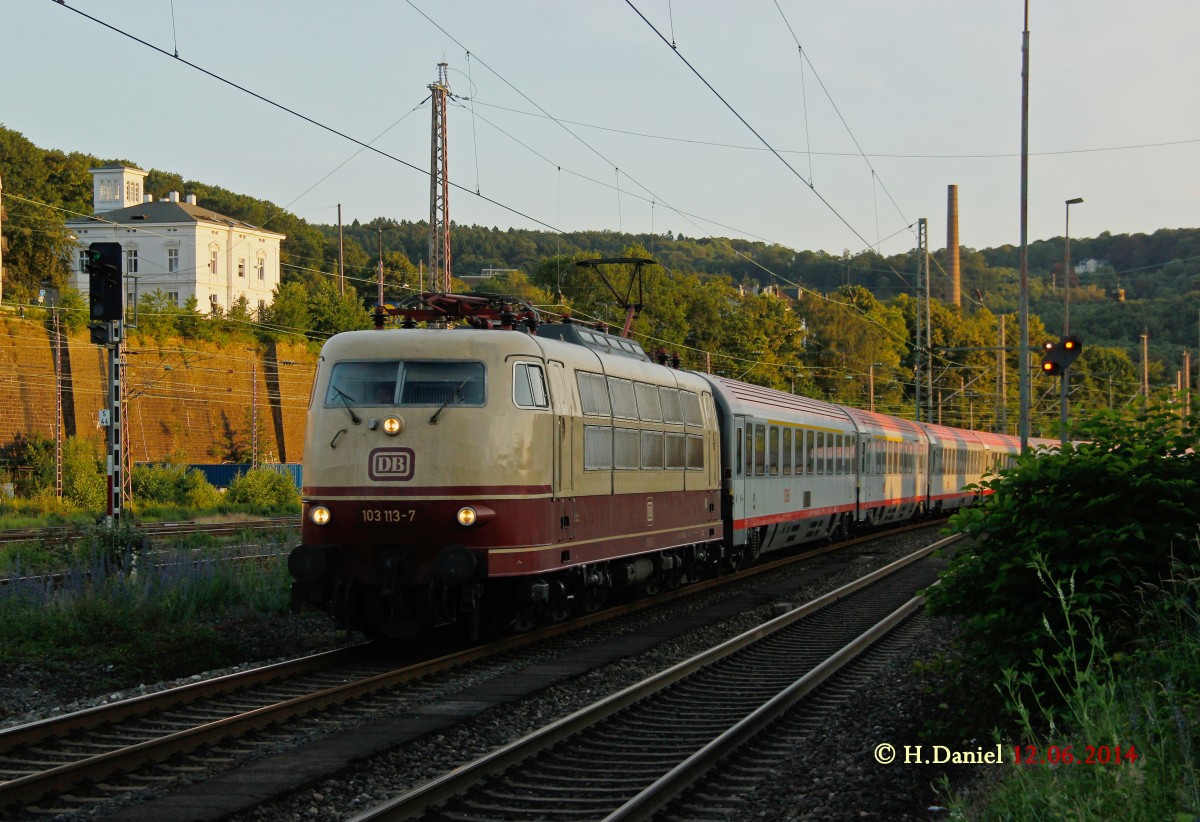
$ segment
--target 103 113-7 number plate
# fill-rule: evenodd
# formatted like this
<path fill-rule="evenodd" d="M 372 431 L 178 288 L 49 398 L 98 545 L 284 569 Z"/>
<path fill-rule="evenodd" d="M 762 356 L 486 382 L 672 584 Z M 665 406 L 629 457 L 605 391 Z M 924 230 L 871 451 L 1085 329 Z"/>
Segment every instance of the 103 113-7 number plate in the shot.
<path fill-rule="evenodd" d="M 363 508 L 362 513 L 362 521 L 366 523 L 411 523 L 415 521 L 416 510 L 412 509 L 368 508 Z"/>

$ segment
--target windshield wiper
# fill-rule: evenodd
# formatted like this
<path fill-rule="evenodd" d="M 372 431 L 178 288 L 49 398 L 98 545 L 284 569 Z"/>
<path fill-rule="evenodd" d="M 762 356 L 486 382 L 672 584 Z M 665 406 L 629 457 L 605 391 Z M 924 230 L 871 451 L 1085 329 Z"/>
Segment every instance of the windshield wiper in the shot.
<path fill-rule="evenodd" d="M 438 418 L 442 412 L 455 398 L 459 396 L 462 388 L 472 379 L 469 376 L 456 387 L 455 387 L 446 400 L 430 418 L 429 421 L 430 424 L 436 424 Z"/>
<path fill-rule="evenodd" d="M 332 387 L 332 391 L 341 399 L 347 410 L 354 424 L 357 425 L 361 423 L 361 419 L 355 414 L 351 406 L 352 398 L 337 387 Z"/>

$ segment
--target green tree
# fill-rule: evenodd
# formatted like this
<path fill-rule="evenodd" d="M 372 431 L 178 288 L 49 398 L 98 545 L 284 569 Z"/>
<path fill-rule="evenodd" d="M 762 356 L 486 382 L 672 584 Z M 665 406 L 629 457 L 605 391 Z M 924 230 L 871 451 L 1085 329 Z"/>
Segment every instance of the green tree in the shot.
<path fill-rule="evenodd" d="M 1054 580 L 1070 585 L 1076 606 L 1091 608 L 1110 648 L 1119 648 L 1130 640 L 1139 597 L 1154 596 L 1172 577 L 1193 578 L 1200 569 L 1200 543 L 1195 512 L 1200 506 L 1200 456 L 1197 417 L 1181 420 L 1178 409 L 1160 403 L 1128 412 L 1096 412 L 1078 424 L 1082 441 L 1051 452 L 1030 452 L 1020 458 L 1016 467 L 980 484 L 989 494 L 951 519 L 951 526 L 973 538 L 969 550 L 957 550 L 941 575 L 941 584 L 925 591 L 931 611 L 958 618 L 964 645 L 987 679 L 997 683 L 1004 668 L 1025 668 L 1041 653 L 1048 660 L 1055 652 L 1048 635 L 1063 635 L 1062 611 L 1050 596 L 1034 560 L 1044 566 Z"/>

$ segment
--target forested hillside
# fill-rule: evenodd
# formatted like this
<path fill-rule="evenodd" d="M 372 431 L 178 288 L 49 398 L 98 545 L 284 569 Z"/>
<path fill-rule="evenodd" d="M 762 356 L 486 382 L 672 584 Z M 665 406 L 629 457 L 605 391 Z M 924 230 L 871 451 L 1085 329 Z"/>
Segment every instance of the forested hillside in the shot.
<path fill-rule="evenodd" d="M 516 293 L 544 308 L 572 310 L 577 316 L 617 323 L 624 312 L 592 271 L 572 265 L 579 257 L 651 256 L 663 265 L 647 269 L 645 308 L 636 328 L 648 348 L 678 348 L 692 367 L 707 367 L 734 377 L 911 415 L 916 319 L 916 251 L 887 258 L 870 251 L 835 255 L 735 239 L 590 231 L 567 233 L 454 225 L 451 233 L 455 278 L 479 276 L 486 268 L 507 271 L 488 281 L 487 289 Z M 1088 346 L 1076 369 L 1074 400 L 1089 405 L 1126 404 L 1139 390 L 1140 335 L 1149 333 L 1152 385 L 1173 385 L 1183 348 L 1200 344 L 1200 228 L 1071 239 L 1072 260 L 1087 266 L 1072 274 L 1071 328 Z M 344 257 L 349 293 L 341 298 L 331 284 L 338 260 L 337 226 L 312 225 L 269 202 L 151 169 L 144 189 L 159 198 L 171 191 L 195 193 L 205 207 L 288 235 L 283 245 L 283 281 L 274 306 L 259 320 L 262 334 L 317 337 L 369 323 L 363 305 L 373 305 L 381 245 L 387 301 L 415 290 L 428 239 L 426 222 L 383 218 L 344 225 Z M 1010 352 L 1003 383 L 996 354 L 1001 315 L 1009 348 L 1017 341 L 1018 260 L 1015 246 L 961 250 L 963 307 L 934 304 L 935 392 L 945 423 L 991 426 L 1002 413 L 1014 426 L 1017 357 Z M 72 246 L 62 221 L 91 211 L 91 168 L 115 160 L 138 166 L 137 158 L 103 158 L 36 147 L 17 132 L 0 126 L 0 162 L 5 206 L 4 303 L 29 306 L 41 283 L 63 285 Z M 1050 338 L 1062 323 L 1063 240 L 1055 238 L 1030 245 L 1031 342 Z M 176 309 L 154 295 L 146 295 L 147 325 L 197 327 L 194 306 Z M 1035 387 L 1035 422 L 1048 431 L 1057 409 L 1049 384 Z M 945 250 L 938 250 L 930 264 L 935 296 L 945 288 Z M 629 271 L 615 270 L 616 280 L 628 283 Z"/>

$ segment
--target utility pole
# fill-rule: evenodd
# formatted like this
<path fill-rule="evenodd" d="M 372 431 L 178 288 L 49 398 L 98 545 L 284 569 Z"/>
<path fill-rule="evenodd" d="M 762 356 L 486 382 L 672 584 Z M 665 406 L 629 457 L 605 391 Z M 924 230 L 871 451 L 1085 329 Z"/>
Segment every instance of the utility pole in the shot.
<path fill-rule="evenodd" d="M 1007 434 L 1006 375 L 1005 328 L 1004 315 L 999 316 L 999 339 L 998 364 L 997 395 L 997 418 L 996 433 Z"/>
<path fill-rule="evenodd" d="M 253 470 L 258 467 L 258 440 L 257 421 L 258 417 L 257 410 L 257 393 L 256 389 L 257 381 L 257 352 L 252 352 L 252 375 L 251 379 L 252 395 L 252 404 L 251 408 L 252 412 L 251 422 L 252 426 L 251 439 L 251 466 Z"/>
<path fill-rule="evenodd" d="M 922 276 L 923 270 L 927 272 L 927 268 L 922 261 L 927 259 L 927 218 L 919 218 L 917 225 L 917 282 L 916 319 L 915 362 L 914 368 L 915 384 L 915 415 L 916 421 L 920 422 L 922 417 L 922 368 L 924 354 L 921 335 L 922 329 Z M 925 422 L 932 422 L 932 418 L 928 415 Z"/>
<path fill-rule="evenodd" d="M 344 252 L 343 230 L 342 219 L 342 210 L 340 202 L 337 207 L 338 211 L 338 250 L 339 254 L 338 258 L 339 274 L 339 295 L 345 295 Z"/>
<path fill-rule="evenodd" d="M 378 228 L 378 255 L 379 259 L 378 266 L 378 282 L 377 305 L 382 306 L 384 303 L 384 268 L 382 256 L 383 252 L 382 241 L 382 228 Z"/>
<path fill-rule="evenodd" d="M 55 416 L 55 494 L 58 499 L 62 499 L 63 489 L 63 408 L 62 362 L 61 358 L 62 338 L 57 299 L 52 307 L 54 345 L 55 399 L 56 399 Z"/>
<path fill-rule="evenodd" d="M 1020 235 L 1019 368 L 1019 428 L 1020 446 L 1022 453 L 1027 449 L 1030 430 L 1030 374 L 1029 349 L 1028 240 L 1028 160 L 1030 45 L 1029 24 L 1029 3 L 1025 0 L 1024 7 L 1024 26 L 1022 44 L 1021 156 L 1020 171 Z"/>
<path fill-rule="evenodd" d="M 1190 417 L 1190 352 L 1186 349 L 1183 350 L 1183 369 L 1182 373 L 1183 379 L 1184 405 L 1184 411 L 1185 417 Z"/>
<path fill-rule="evenodd" d="M 449 194 L 447 139 L 447 103 L 449 92 L 447 77 L 448 63 L 438 63 L 438 81 L 428 86 L 431 93 L 432 126 L 431 131 L 430 210 L 429 256 L 432 290 L 441 293 L 451 293 L 451 268 Z"/>
<path fill-rule="evenodd" d="M 1148 331 L 1144 331 L 1141 336 L 1142 362 L 1142 394 L 1147 402 L 1149 399 L 1148 358 Z"/>

